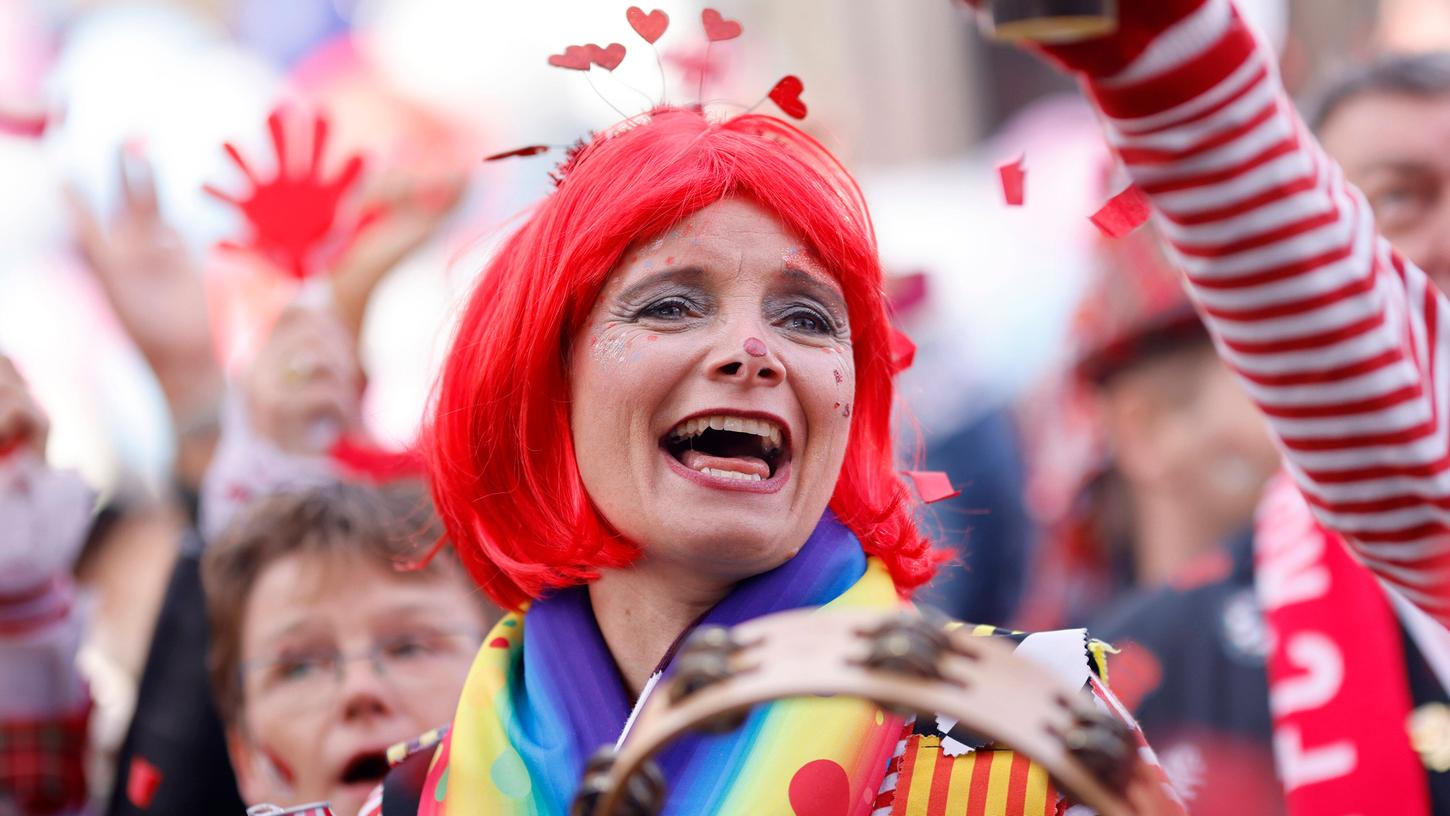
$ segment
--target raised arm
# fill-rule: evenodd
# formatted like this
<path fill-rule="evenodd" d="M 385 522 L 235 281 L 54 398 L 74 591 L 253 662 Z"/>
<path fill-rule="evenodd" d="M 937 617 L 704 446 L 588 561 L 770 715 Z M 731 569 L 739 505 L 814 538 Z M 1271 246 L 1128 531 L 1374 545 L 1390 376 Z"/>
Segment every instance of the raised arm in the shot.
<path fill-rule="evenodd" d="M 1220 351 L 1269 420 L 1292 473 L 1320 521 L 1343 535 L 1365 563 L 1427 612 L 1450 624 L 1450 446 L 1447 440 L 1443 318 L 1448 303 L 1420 270 L 1402 258 L 1378 234 L 1369 206 L 1307 132 L 1281 86 L 1271 54 L 1260 46 L 1228 0 L 1122 0 L 1119 33 L 1098 40 L 1046 49 L 1047 55 L 1081 76 L 1087 94 L 1103 114 L 1108 137 L 1135 182 L 1153 201 L 1157 225 L 1168 240 Z"/>

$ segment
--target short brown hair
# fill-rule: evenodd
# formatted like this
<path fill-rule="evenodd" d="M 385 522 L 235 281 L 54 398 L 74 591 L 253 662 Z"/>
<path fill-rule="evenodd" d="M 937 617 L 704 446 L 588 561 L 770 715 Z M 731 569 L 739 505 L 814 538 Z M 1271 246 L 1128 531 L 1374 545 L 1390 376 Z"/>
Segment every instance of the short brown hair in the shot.
<path fill-rule="evenodd" d="M 460 581 L 469 580 L 449 548 L 443 548 L 429 563 L 415 569 L 408 569 L 441 535 L 441 527 L 421 485 L 399 483 L 383 487 L 341 483 L 258 499 L 235 518 L 217 540 L 208 545 L 200 566 L 210 629 L 209 670 L 218 709 L 225 724 L 237 721 L 243 702 L 240 667 L 243 622 L 248 598 L 259 576 L 271 563 L 290 555 L 359 556 L 397 568 L 400 580 L 432 578 L 454 572 Z M 487 600 L 479 594 L 480 607 L 489 607 Z"/>

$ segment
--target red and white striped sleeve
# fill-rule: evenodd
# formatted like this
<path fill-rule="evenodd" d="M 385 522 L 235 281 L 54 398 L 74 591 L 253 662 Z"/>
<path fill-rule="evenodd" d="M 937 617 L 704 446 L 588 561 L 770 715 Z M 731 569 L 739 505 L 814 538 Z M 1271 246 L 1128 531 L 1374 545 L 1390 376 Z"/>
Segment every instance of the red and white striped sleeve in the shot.
<path fill-rule="evenodd" d="M 1266 415 L 1292 474 L 1321 522 L 1341 534 L 1369 567 L 1423 609 L 1450 625 L 1450 434 L 1447 430 L 1446 332 L 1440 331 L 1449 304 L 1417 267 L 1403 259 L 1378 234 L 1369 206 L 1307 132 L 1281 86 L 1272 57 L 1244 24 L 1229 0 L 1123 0 L 1121 33 L 1092 44 L 1049 49 L 1048 55 L 1078 71 L 1105 121 L 1108 137 L 1133 179 L 1154 203 L 1156 223 L 1168 241 L 1222 355 Z"/>

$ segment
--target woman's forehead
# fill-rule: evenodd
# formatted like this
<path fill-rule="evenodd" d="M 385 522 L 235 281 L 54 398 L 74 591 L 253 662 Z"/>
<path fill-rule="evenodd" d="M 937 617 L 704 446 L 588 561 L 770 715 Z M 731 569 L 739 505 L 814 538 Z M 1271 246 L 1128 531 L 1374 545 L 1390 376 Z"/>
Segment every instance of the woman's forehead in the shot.
<path fill-rule="evenodd" d="M 690 215 L 656 235 L 633 242 L 625 253 L 607 288 L 617 291 L 679 266 L 692 267 L 706 273 L 719 270 L 722 265 L 734 272 L 748 261 L 755 267 L 778 273 L 781 278 L 796 281 L 811 279 L 818 285 L 840 292 L 840 285 L 809 244 L 797 235 L 768 209 L 748 199 L 728 198 L 714 203 Z"/>

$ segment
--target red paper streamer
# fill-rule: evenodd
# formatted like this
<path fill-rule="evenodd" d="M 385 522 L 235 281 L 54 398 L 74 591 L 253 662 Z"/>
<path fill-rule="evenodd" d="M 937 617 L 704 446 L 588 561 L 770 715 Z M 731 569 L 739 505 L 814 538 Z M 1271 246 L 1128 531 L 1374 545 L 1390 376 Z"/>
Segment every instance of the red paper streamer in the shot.
<path fill-rule="evenodd" d="M 548 145 L 531 145 L 528 146 L 493 154 L 485 157 L 482 161 L 487 162 L 500 160 L 508 158 L 533 156 L 546 152 L 552 148 Z"/>
<path fill-rule="evenodd" d="M 741 24 L 737 21 L 723 18 L 719 11 L 712 8 L 707 8 L 702 11 L 701 18 L 707 38 L 711 43 L 733 39 L 740 36 L 743 30 Z"/>
<path fill-rule="evenodd" d="M 633 30 L 647 42 L 653 44 L 664 34 L 668 27 L 669 17 L 664 11 L 656 9 L 647 14 L 635 5 L 626 10 L 626 17 Z"/>
<path fill-rule="evenodd" d="M 1147 221 L 1151 213 L 1151 205 L 1146 195 L 1133 184 L 1109 200 L 1098 212 L 1091 216 L 1091 221 L 1109 238 L 1121 238 L 1131 233 Z"/>
<path fill-rule="evenodd" d="M 1026 170 L 1023 165 L 1024 155 L 1020 155 L 1011 161 L 1003 164 L 998 167 L 1004 199 L 1008 206 L 1023 206 L 1025 199 L 1025 182 Z"/>
<path fill-rule="evenodd" d="M 805 118 L 807 114 L 807 105 L 799 98 L 803 90 L 803 83 L 799 78 L 793 75 L 787 75 L 777 82 L 767 96 L 785 113 L 793 118 L 800 120 Z"/>
<path fill-rule="evenodd" d="M 905 475 L 912 481 L 922 502 L 928 504 L 952 498 L 960 495 L 960 491 L 955 489 L 945 473 L 937 472 L 906 471 Z"/>

